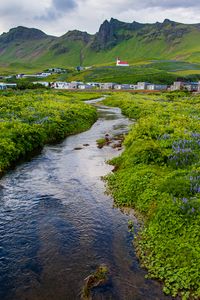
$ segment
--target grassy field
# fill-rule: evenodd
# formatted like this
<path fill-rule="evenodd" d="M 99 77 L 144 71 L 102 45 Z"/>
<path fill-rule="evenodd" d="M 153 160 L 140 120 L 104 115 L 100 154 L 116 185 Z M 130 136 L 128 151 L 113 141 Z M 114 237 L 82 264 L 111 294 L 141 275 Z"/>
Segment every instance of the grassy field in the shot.
<path fill-rule="evenodd" d="M 200 64 L 196 63 L 197 64 L 182 61 L 160 60 L 145 60 L 133 63 L 130 67 L 118 67 L 114 66 L 114 60 L 111 64 L 113 65 L 102 66 L 98 66 L 79 72 L 74 68 L 70 67 L 67 68 L 67 72 L 63 74 L 54 74 L 48 77 L 49 78 L 39 79 L 39 80 L 52 82 L 55 81 L 80 81 L 89 82 L 93 81 L 98 82 L 107 82 L 126 83 L 130 83 L 134 84 L 140 81 L 145 81 L 155 83 L 171 84 L 177 80 L 182 80 L 195 81 L 200 79 Z M 10 65 L 12 65 L 13 74 L 23 72 L 28 66 L 29 68 L 26 73 L 31 74 L 35 73 L 38 71 L 43 71 L 42 67 L 38 68 L 39 65 L 36 65 L 33 70 L 31 65 L 24 65 L 24 69 L 21 69 L 20 64 L 14 63 Z M 1 69 L 3 74 L 9 74 L 9 69 L 5 67 Z M 38 81 L 38 78 L 30 78 L 29 81 Z M 16 81 L 13 78 L 12 81 Z"/>
<path fill-rule="evenodd" d="M 173 72 L 173 74 L 177 74 L 175 75 L 185 77 L 192 75 L 198 75 L 200 74 L 200 70 L 196 70 L 190 69 L 192 70 L 185 70 L 179 71 L 181 70 Z"/>
<path fill-rule="evenodd" d="M 98 97 L 95 94 L 59 92 L 51 91 L 38 91 L 12 92 L 0 92 L 0 99 L 0 156 L 0 174 L 1 174 L 22 157 L 36 149 L 42 148 L 44 144 L 61 140 L 66 136 L 72 134 L 86 130 L 93 124 L 97 117 L 95 109 L 88 105 L 83 103 L 83 100 L 92 99 Z"/>
<path fill-rule="evenodd" d="M 80 81 L 84 81 L 89 82 L 93 81 L 98 82 L 107 82 L 126 83 L 130 83 L 134 84 L 140 81 L 145 81 L 157 83 L 164 83 L 171 84 L 175 79 L 176 81 L 177 76 L 154 68 L 147 67 L 145 66 L 132 66 L 128 68 L 118 67 L 102 67 L 96 68 L 89 70 L 84 71 L 75 74 L 71 74 L 68 78 L 69 81 L 75 80 Z"/>
<path fill-rule="evenodd" d="M 200 299 L 200 205 L 200 95 L 194 96 L 183 93 L 165 93 L 156 95 L 143 95 L 119 94 L 109 97 L 104 104 L 121 107 L 123 113 L 136 121 L 125 140 L 125 150 L 121 156 L 112 160 L 111 163 L 117 167 L 115 172 L 107 177 L 109 188 L 113 195 L 118 206 L 126 206 L 133 207 L 143 218 L 144 224 L 135 240 L 136 249 L 142 265 L 149 270 L 149 277 L 161 280 L 164 284 L 164 292 L 173 296 L 180 295 L 183 300 L 190 299 Z"/>
<path fill-rule="evenodd" d="M 86 70 L 79 72 L 71 70 L 66 74 L 57 76 L 57 79 L 61 80 L 74 81 L 80 81 L 89 82 L 93 81 L 98 82 L 105 82 L 128 83 L 135 83 L 145 81 L 155 83 L 171 84 L 177 80 L 198 80 L 197 74 L 200 74 L 200 65 L 183 62 L 171 61 L 143 61 L 127 68 L 125 67 L 105 66 L 97 67 Z"/>

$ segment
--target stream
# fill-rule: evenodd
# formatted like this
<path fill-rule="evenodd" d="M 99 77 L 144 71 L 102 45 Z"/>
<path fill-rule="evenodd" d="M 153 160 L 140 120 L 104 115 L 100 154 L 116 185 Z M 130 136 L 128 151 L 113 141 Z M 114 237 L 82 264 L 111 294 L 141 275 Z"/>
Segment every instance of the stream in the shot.
<path fill-rule="evenodd" d="M 106 187 L 100 177 L 110 173 L 113 168 L 105 162 L 121 152 L 108 146 L 98 149 L 95 141 L 108 133 L 112 135 L 122 134 L 127 132 L 130 121 L 122 115 L 120 109 L 102 106 L 97 104 L 99 117 L 96 123 L 86 132 L 66 138 L 62 143 L 54 145 L 47 145 L 39 155 L 18 165 L 15 169 L 8 172 L 0 181 L 0 300 L 73 300 L 81 298 L 81 290 L 84 284 L 84 279 L 93 272 L 102 263 L 108 265 L 110 272 L 109 281 L 104 285 L 93 290 L 92 299 L 135 300 L 153 300 L 172 299 L 163 294 L 161 286 L 157 281 L 145 279 L 146 271 L 141 269 L 135 254 L 132 242 L 133 234 L 128 231 L 128 220 L 135 218 L 133 216 L 124 214 L 118 209 L 113 207 L 113 199 L 105 193 Z M 96 103 L 93 99 L 87 103 Z"/>

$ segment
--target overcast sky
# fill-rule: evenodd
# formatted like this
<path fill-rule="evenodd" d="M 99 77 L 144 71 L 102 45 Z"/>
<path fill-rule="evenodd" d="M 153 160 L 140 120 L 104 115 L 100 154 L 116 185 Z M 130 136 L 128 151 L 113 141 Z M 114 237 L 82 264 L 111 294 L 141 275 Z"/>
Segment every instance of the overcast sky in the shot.
<path fill-rule="evenodd" d="M 158 21 L 162 22 L 166 18 L 176 21 L 186 23 L 200 23 L 200 0 L 34 0 L 1 0 L 0 7 L 0 33 L 6 32 L 11 28 L 16 27 L 20 25 L 30 27 L 38 28 L 49 34 L 60 36 L 70 30 L 77 29 L 91 33 L 95 33 L 98 29 L 100 25 L 105 19 L 116 18 L 122 21 L 130 22 L 134 21 L 151 23 Z"/>

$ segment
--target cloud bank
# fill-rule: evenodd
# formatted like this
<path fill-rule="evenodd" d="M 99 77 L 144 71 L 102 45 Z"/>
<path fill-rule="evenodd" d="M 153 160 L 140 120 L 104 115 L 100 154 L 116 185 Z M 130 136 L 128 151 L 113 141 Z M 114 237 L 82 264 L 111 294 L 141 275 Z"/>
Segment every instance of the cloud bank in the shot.
<path fill-rule="evenodd" d="M 106 19 L 113 17 L 123 21 L 130 22 L 135 21 L 144 23 L 148 22 L 150 23 L 158 21 L 162 22 L 166 18 L 185 23 L 200 23 L 200 2 L 195 0 L 159 0 L 124 0 L 123 2 L 119 0 L 48 0 L 34 1 L 20 0 L 1 0 L 0 13 L 0 32 L 7 31 L 11 28 L 21 25 L 23 26 L 39 28 L 50 34 L 61 35 L 70 30 L 77 29 L 94 33 L 97 31 L 101 23 Z"/>

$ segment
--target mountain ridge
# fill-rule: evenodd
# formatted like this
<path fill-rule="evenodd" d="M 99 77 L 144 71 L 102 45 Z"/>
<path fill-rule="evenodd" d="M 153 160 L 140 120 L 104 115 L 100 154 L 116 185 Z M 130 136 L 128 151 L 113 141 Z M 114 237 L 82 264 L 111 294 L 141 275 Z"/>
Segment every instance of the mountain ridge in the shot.
<path fill-rule="evenodd" d="M 6 33 L 0 34 L 0 66 L 17 66 L 42 67 L 58 66 L 63 67 L 81 65 L 103 65 L 114 64 L 116 56 L 122 56 L 123 59 L 129 60 L 131 64 L 140 61 L 171 59 L 193 62 L 200 62 L 200 43 L 198 43 L 200 36 L 200 24 L 186 24 L 180 23 L 166 19 L 162 22 L 150 23 L 141 23 L 133 21 L 132 23 L 123 22 L 113 18 L 109 20 L 105 20 L 101 25 L 97 33 L 91 34 L 84 31 L 76 30 L 69 31 L 59 37 L 48 35 L 39 29 L 20 26 L 11 29 Z"/>

